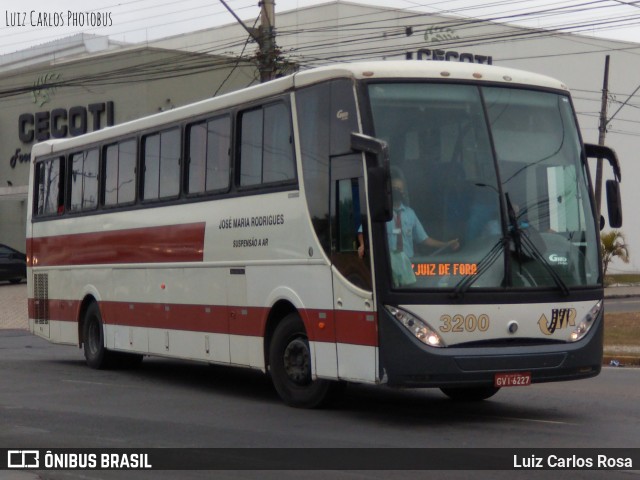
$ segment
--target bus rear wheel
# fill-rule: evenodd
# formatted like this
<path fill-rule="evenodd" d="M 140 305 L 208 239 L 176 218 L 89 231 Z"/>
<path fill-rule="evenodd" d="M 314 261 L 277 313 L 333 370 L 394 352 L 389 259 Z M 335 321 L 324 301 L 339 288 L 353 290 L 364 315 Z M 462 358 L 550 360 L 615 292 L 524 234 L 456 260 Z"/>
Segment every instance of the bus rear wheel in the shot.
<path fill-rule="evenodd" d="M 84 319 L 83 333 L 84 353 L 87 365 L 94 369 L 117 368 L 121 368 L 125 369 L 138 367 L 143 359 L 143 355 L 134 353 L 124 352 L 117 352 L 111 351 L 105 348 L 104 333 L 104 327 L 99 308 L 97 303 L 93 302 L 87 309 Z"/>
<path fill-rule="evenodd" d="M 93 302 L 89 306 L 86 311 L 84 318 L 83 333 L 84 355 L 88 366 L 95 369 L 102 369 L 108 367 L 111 362 L 111 353 L 104 347 L 104 327 L 99 308 L 97 303 Z"/>
<path fill-rule="evenodd" d="M 269 349 L 269 358 L 270 372 L 273 384 L 278 394 L 287 405 L 300 408 L 313 408 L 321 406 L 327 401 L 335 383 L 327 380 L 313 379 L 311 371 L 312 359 L 307 335 L 302 320 L 296 312 L 286 316 L 275 329 Z"/>
<path fill-rule="evenodd" d="M 485 387 L 459 387 L 441 388 L 441 391 L 451 399 L 457 401 L 481 401 L 490 398 L 498 392 L 500 387 L 487 386 Z"/>

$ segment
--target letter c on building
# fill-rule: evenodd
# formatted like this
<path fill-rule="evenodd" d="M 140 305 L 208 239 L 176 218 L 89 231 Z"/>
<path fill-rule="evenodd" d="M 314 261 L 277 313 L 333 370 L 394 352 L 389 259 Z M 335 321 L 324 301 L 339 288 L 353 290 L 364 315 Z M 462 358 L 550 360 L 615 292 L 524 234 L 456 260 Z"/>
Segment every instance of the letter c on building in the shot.
<path fill-rule="evenodd" d="M 34 115 L 27 113 L 20 115 L 18 120 L 19 128 L 19 136 L 20 140 L 24 143 L 31 143 L 34 138 L 34 132 L 33 128 L 34 122 Z M 30 124 L 31 128 L 26 127 Z"/>

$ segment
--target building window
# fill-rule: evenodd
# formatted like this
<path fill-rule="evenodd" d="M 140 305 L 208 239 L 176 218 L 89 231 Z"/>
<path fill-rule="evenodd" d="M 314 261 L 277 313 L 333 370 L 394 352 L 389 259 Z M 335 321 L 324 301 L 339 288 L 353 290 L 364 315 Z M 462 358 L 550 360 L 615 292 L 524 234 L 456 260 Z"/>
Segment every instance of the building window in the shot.
<path fill-rule="evenodd" d="M 143 141 L 144 155 L 144 177 L 143 200 L 153 200 L 178 196 L 180 183 L 180 161 L 181 139 L 179 127 L 162 132 L 146 136 Z"/>
<path fill-rule="evenodd" d="M 86 151 L 75 153 L 70 156 L 70 210 L 71 212 L 91 210 L 97 208 L 98 190 L 99 150 L 96 148 Z"/>
<path fill-rule="evenodd" d="M 229 116 L 222 117 L 190 125 L 187 129 L 189 151 L 188 156 L 189 165 L 186 191 L 190 194 L 196 194 L 215 191 L 223 191 L 229 189 L 230 157 L 230 139 L 231 125 Z"/>
<path fill-rule="evenodd" d="M 107 146 L 104 150 L 105 172 L 105 181 L 104 204 L 110 206 L 132 203 L 135 199 L 137 143 L 136 139 L 132 139 Z"/>

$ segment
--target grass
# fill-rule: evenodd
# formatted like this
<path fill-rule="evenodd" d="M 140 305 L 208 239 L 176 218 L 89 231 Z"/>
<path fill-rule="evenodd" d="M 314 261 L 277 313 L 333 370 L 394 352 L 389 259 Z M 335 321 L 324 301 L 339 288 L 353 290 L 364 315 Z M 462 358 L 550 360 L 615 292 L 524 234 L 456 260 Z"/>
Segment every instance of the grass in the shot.
<path fill-rule="evenodd" d="M 602 364 L 607 365 L 615 363 L 619 366 L 640 366 L 640 312 L 610 313 L 605 313 L 604 355 Z"/>
<path fill-rule="evenodd" d="M 605 347 L 610 346 L 640 347 L 640 312 L 610 313 L 605 313 L 605 337 L 604 339 Z"/>
<path fill-rule="evenodd" d="M 605 278 L 605 286 L 615 284 L 640 284 L 640 273 L 631 273 L 629 274 L 621 274 L 607 275 Z"/>
<path fill-rule="evenodd" d="M 608 364 L 610 360 L 617 359 L 624 365 L 635 365 L 640 366 L 640 312 L 608 313 L 605 312 L 604 358 L 604 364 Z M 605 286 L 615 284 L 640 285 L 640 274 L 636 273 L 630 273 L 628 274 L 621 274 L 607 275 L 605 279 Z"/>

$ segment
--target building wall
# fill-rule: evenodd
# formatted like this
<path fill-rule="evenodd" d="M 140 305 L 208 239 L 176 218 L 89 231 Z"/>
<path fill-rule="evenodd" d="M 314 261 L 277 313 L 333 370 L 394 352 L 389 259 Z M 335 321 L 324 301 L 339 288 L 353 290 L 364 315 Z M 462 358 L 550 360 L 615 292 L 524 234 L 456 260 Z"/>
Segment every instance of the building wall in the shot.
<path fill-rule="evenodd" d="M 220 94 L 255 83 L 256 71 L 250 64 L 241 64 L 225 82 L 235 63 L 226 58 L 149 48 L 132 48 L 104 54 L 90 55 L 72 60 L 51 62 L 10 72 L 0 76 L 0 186 L 4 190 L 26 186 L 28 182 L 30 150 L 37 140 L 72 134 L 69 130 L 82 131 L 82 118 L 86 113 L 86 131 L 107 127 L 108 123 L 119 124 L 129 120 L 211 97 L 223 83 Z M 26 207 L 26 197 L 19 198 L 14 195 L 0 197 L 0 241 L 24 252 Z M 74 126 L 70 127 L 72 117 Z"/>
<path fill-rule="evenodd" d="M 24 252 L 25 250 L 25 220 L 27 213 L 26 208 L 27 204 L 26 199 L 10 199 L 0 203 L 0 243 L 5 244 Z"/>

